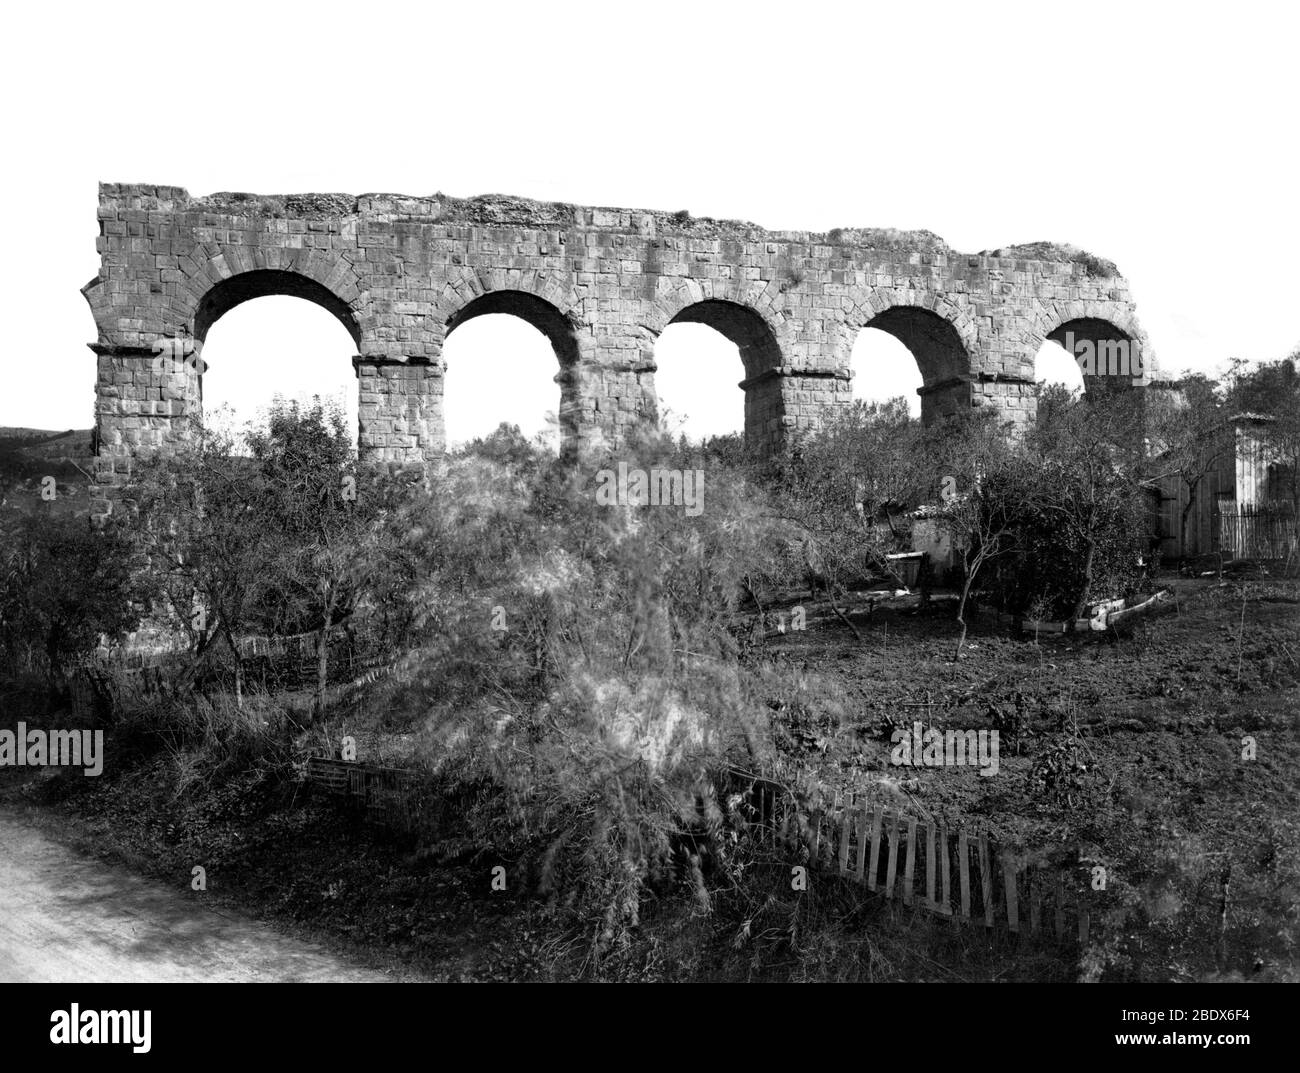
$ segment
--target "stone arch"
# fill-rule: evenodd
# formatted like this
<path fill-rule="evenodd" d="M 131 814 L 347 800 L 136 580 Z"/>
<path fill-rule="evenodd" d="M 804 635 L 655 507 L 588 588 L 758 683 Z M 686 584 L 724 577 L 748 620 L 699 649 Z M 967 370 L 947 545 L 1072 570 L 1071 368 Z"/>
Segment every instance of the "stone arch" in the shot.
<path fill-rule="evenodd" d="M 666 323 L 699 323 L 714 329 L 735 345 L 739 351 L 746 379 L 757 377 L 784 364 L 780 345 L 769 324 L 753 308 L 727 300 L 710 298 L 686 305 Z"/>
<path fill-rule="evenodd" d="M 290 297 L 310 303 L 329 314 L 349 336 L 352 342 L 352 351 L 342 355 L 351 360 L 333 367 L 352 370 L 363 347 L 363 333 L 355 310 L 330 289 L 311 277 L 280 269 L 257 268 L 227 276 L 204 291 L 193 308 L 188 321 L 183 323 L 184 333 L 197 344 L 203 357 L 194 370 L 195 414 L 210 420 L 212 398 L 208 391 L 214 382 L 204 380 L 212 367 L 211 356 L 206 349 L 210 329 L 228 313 L 247 302 L 270 297 Z M 334 342 L 332 337 L 325 345 L 334 359 L 339 357 L 338 349 L 344 344 Z M 357 392 L 355 385 L 349 389 L 342 383 L 331 384 L 331 394 L 336 386 L 339 394 Z M 271 391 L 260 376 L 252 381 L 265 396 Z M 297 335 L 294 311 L 286 311 L 287 324 Z M 295 380 L 292 387 L 280 385 L 286 392 L 302 390 L 302 384 Z M 285 350 L 301 353 L 292 342 Z M 332 380 L 335 374 L 332 368 L 329 374 Z M 353 395 L 353 402 L 359 402 L 357 395 Z"/>
<path fill-rule="evenodd" d="M 537 329 L 550 341 L 562 368 L 567 368 L 577 363 L 580 357 L 580 343 L 573 322 L 553 304 L 528 292 L 515 290 L 492 290 L 473 298 L 446 319 L 444 339 L 462 324 L 483 315 L 504 314 L 518 317 Z"/>
<path fill-rule="evenodd" d="M 667 299 L 656 302 L 652 316 L 642 324 L 656 342 L 665 327 L 673 323 L 698 323 L 712 328 L 738 348 L 744 374 L 738 385 L 744 391 L 744 425 L 746 442 L 771 447 L 782 432 L 787 409 L 782 381 L 789 369 L 774 324 L 771 306 L 767 305 L 768 317 L 760 308 L 723 298 L 706 297 L 690 300 L 696 294 L 704 295 L 704 288 L 688 285 L 696 281 L 684 281 L 687 285 L 675 289 Z M 653 351 L 649 356 L 650 389 L 654 410 L 658 413 L 658 399 L 653 380 L 656 367 Z"/>
<path fill-rule="evenodd" d="M 365 333 L 355 308 L 364 301 L 354 281 L 344 278 L 352 266 L 345 260 L 333 262 L 319 250 L 282 252 L 321 255 L 282 259 L 304 270 L 259 267 L 258 262 L 281 260 L 244 247 L 224 247 L 191 253 L 183 262 L 184 280 L 172 286 L 149 319 L 123 317 L 124 310 L 114 303 L 114 291 L 99 276 L 82 290 L 96 319 L 99 341 L 91 346 L 99 357 L 96 396 L 96 436 L 99 453 L 114 455 L 161 448 L 189 437 L 202 422 L 202 363 L 186 339 L 202 345 L 211 326 L 227 311 L 254 298 L 276 295 L 300 297 L 324 308 L 339 320 L 359 350 L 365 346 Z M 159 354 L 170 354 L 183 360 L 158 362 Z"/>
<path fill-rule="evenodd" d="M 164 325 L 162 334 L 171 334 L 170 329 L 183 329 L 200 339 L 219 316 L 241 302 L 264 296 L 287 295 L 307 299 L 333 313 L 353 338 L 359 353 L 376 353 L 382 349 L 376 338 L 377 319 L 368 304 L 364 285 L 352 260 L 318 247 L 282 247 L 263 244 L 250 246 L 205 241 L 180 260 L 180 270 L 186 276 L 164 309 L 170 324 Z"/>
<path fill-rule="evenodd" d="M 978 375 L 972 355 L 977 354 L 977 324 L 968 312 L 947 299 L 933 294 L 896 291 L 882 288 L 872 291 L 863 301 L 855 302 L 846 310 L 845 323 L 850 331 L 849 347 L 863 327 L 883 330 L 901 342 L 911 353 L 922 375 L 922 421 L 928 424 L 972 405 L 971 383 Z"/>
<path fill-rule="evenodd" d="M 302 297 L 323 306 L 341 320 L 361 350 L 367 353 L 379 351 L 372 331 L 377 320 L 368 308 L 368 295 L 354 261 L 319 247 L 285 247 L 263 243 L 244 245 L 209 241 L 195 243 L 188 251 L 173 258 L 173 267 L 161 269 L 162 282 L 151 284 L 148 303 L 117 278 L 112 267 L 105 268 L 81 289 L 95 317 L 99 347 L 150 348 L 157 339 L 194 334 L 197 319 L 203 332 L 228 308 L 254 297 L 283 294 Z"/>
<path fill-rule="evenodd" d="M 364 345 L 361 323 L 354 308 L 315 276 L 334 277 L 324 270 L 325 261 L 301 259 L 299 263 L 305 268 L 314 268 L 315 275 L 285 269 L 252 267 L 236 272 L 228 272 L 230 262 L 224 256 L 203 279 L 210 279 L 213 274 L 221 276 L 185 306 L 186 319 L 181 322 L 182 331 L 202 347 L 212 326 L 229 311 L 249 301 L 264 297 L 283 296 L 298 298 L 323 308 L 337 320 L 352 339 L 354 347 L 354 364 Z M 204 395 L 202 372 L 206 367 L 206 358 L 203 363 L 185 370 L 193 380 L 188 389 L 191 399 L 189 408 L 194 417 L 202 418 Z"/>
<path fill-rule="evenodd" d="M 950 326 L 968 356 L 979 353 L 978 324 L 967 308 L 936 292 L 880 287 L 875 287 L 864 293 L 852 293 L 845 299 L 843 320 L 851 337 L 863 327 L 872 326 L 870 322 L 893 308 L 914 309 L 932 314 Z"/>
<path fill-rule="evenodd" d="M 535 316 L 556 328 L 562 319 L 578 346 L 572 357 L 575 362 L 591 358 L 587 318 L 582 315 L 583 303 L 567 283 L 551 275 L 535 271 L 464 267 L 447 278 L 446 286 L 435 305 L 428 327 L 429 336 L 439 351 L 450 329 L 469 318 L 464 312 L 481 300 L 495 294 L 519 295 L 518 310 L 484 308 L 484 312 L 504 312 L 520 316 L 531 324 Z M 540 323 L 533 324 L 550 338 L 550 331 Z M 548 306 L 555 318 L 541 311 Z M 533 298 L 537 304 L 529 305 L 525 298 Z"/>
<path fill-rule="evenodd" d="M 90 307 L 96 328 L 98 346 L 122 345 L 125 341 L 118 322 L 119 314 L 113 300 L 113 294 L 102 275 L 96 275 L 80 291 Z"/>
<path fill-rule="evenodd" d="M 1131 309 L 1118 303 L 1086 302 L 1035 304 L 1033 326 L 1027 336 L 1022 358 L 1025 363 L 1023 375 L 1033 380 L 1035 356 L 1045 340 L 1055 342 L 1070 350 L 1070 343 L 1074 342 L 1076 358 L 1093 365 L 1092 371 L 1085 367 L 1083 371 L 1085 391 L 1094 392 L 1103 387 L 1142 386 L 1151 379 L 1156 369 L 1155 361 L 1146 336 Z"/>
<path fill-rule="evenodd" d="M 228 311 L 255 298 L 283 295 L 304 299 L 322 307 L 332 314 L 350 334 L 359 353 L 362 348 L 362 330 L 354 310 L 331 290 L 312 278 L 293 272 L 275 269 L 257 269 L 230 276 L 206 290 L 198 301 L 187 326 L 189 333 L 200 345 L 204 342 L 210 327 Z"/>
<path fill-rule="evenodd" d="M 731 330 L 744 337 L 751 350 L 745 365 L 747 378 L 787 364 L 784 342 L 788 333 L 784 293 L 775 281 L 747 281 L 661 277 L 659 292 L 646 310 L 638 327 L 642 330 L 645 360 L 653 367 L 654 341 L 669 323 L 689 321 L 709 324 L 741 348 L 743 359 L 746 351 L 737 337 L 732 339 Z M 699 313 L 683 317 L 686 311 L 706 303 L 717 303 L 717 307 L 703 314 L 715 317 L 718 323 L 698 319 Z M 766 328 L 767 335 L 760 340 L 759 323 Z M 730 316 L 723 307 L 735 307 L 737 312 Z M 741 320 L 746 320 L 748 327 L 742 327 Z"/>
<path fill-rule="evenodd" d="M 560 306 L 542 295 L 557 295 L 557 290 L 541 286 L 534 291 L 495 286 L 481 289 L 447 316 L 442 325 L 440 348 L 458 327 L 478 317 L 493 314 L 503 314 L 518 317 L 541 333 L 551 343 L 559 368 L 553 378 L 560 388 L 559 418 L 562 451 L 573 452 L 578 441 L 581 409 L 579 368 L 584 358 L 584 336 L 574 318 L 564 312 Z M 437 366 L 445 375 L 445 361 L 440 358 Z"/>

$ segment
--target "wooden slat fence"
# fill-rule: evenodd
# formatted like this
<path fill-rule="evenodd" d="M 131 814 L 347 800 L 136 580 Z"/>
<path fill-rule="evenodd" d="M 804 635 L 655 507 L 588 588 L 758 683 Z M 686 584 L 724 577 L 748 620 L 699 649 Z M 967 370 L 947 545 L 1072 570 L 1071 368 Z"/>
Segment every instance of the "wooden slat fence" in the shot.
<path fill-rule="evenodd" d="M 1294 516 L 1288 511 L 1270 507 L 1243 505 L 1234 512 L 1219 514 L 1219 547 L 1236 558 L 1265 559 L 1284 559 L 1297 552 L 1297 540 Z"/>
<path fill-rule="evenodd" d="M 351 798 L 359 803 L 374 818 L 397 827 L 410 827 L 418 818 L 418 788 L 421 775 L 413 771 L 345 761 L 330 757 L 312 756 L 308 759 L 307 778 L 332 794 Z"/>
<path fill-rule="evenodd" d="M 807 851 L 810 868 L 845 875 L 885 897 L 948 919 L 1071 942 L 1087 943 L 1092 923 L 1089 893 L 1076 894 L 1063 869 L 1037 862 L 1013 847 L 995 844 L 985 833 L 964 829 L 953 831 L 944 824 L 906 814 L 853 794 L 840 793 L 802 809 L 779 793 L 767 788 L 754 796 L 755 813 L 764 836 L 776 844 Z"/>
<path fill-rule="evenodd" d="M 72 709 L 80 717 L 88 717 L 95 713 L 97 702 L 104 702 L 115 709 L 145 698 L 160 696 L 167 692 L 168 674 L 162 665 L 126 666 L 115 664 L 100 664 L 86 661 L 69 668 L 66 677 Z"/>
<path fill-rule="evenodd" d="M 185 689 L 230 688 L 230 668 L 218 662 L 227 655 L 223 645 L 216 646 L 217 663 L 195 668 L 192 652 L 175 650 L 142 654 L 120 653 L 108 656 L 96 655 L 81 659 L 68 666 L 65 676 L 74 710 L 80 715 L 93 714 L 97 701 L 118 709 L 167 692 L 170 685 L 183 681 Z M 282 637 L 247 635 L 236 641 L 245 666 L 244 689 L 254 691 L 259 687 L 267 692 L 316 682 L 317 668 L 316 646 L 320 631 Z M 389 657 L 379 645 L 377 628 L 364 625 L 350 629 L 335 628 L 330 641 L 329 675 L 331 684 L 349 681 L 383 664 Z M 192 682 L 185 675 L 196 672 L 200 676 Z"/>

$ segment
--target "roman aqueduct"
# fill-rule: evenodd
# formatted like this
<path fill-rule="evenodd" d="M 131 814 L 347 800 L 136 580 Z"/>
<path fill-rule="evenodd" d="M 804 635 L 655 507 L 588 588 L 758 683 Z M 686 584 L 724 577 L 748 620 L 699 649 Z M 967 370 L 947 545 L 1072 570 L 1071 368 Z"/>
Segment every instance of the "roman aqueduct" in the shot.
<path fill-rule="evenodd" d="M 1034 359 L 1045 338 L 1141 346 L 1148 378 L 1155 369 L 1125 281 L 1109 263 L 1066 247 L 1038 244 L 969 255 L 958 253 L 930 232 L 848 229 L 825 233 L 769 232 L 749 223 L 693 218 L 686 213 L 594 208 L 495 195 L 471 198 L 322 194 L 268 196 L 228 193 L 196 198 L 176 186 L 100 184 L 100 273 L 83 289 L 97 324 L 96 428 L 99 457 L 110 473 L 137 452 L 157 450 L 189 435 L 202 415 L 200 363 L 156 360 L 168 346 L 184 353 L 231 307 L 263 295 L 288 294 L 314 301 L 335 315 L 355 340 L 361 458 L 397 462 L 425 462 L 445 449 L 442 344 L 459 325 L 487 313 L 513 313 L 539 329 L 553 345 L 561 394 L 560 423 L 567 448 L 619 443 L 631 426 L 656 416 L 655 343 L 668 323 L 688 321 L 712 326 L 739 347 L 747 439 L 775 450 L 797 430 L 811 430 L 851 397 L 850 353 L 858 330 L 870 326 L 891 333 L 911 350 L 923 375 L 922 414 L 926 420 L 969 406 L 993 406 L 1018 425 L 1032 420 Z"/>

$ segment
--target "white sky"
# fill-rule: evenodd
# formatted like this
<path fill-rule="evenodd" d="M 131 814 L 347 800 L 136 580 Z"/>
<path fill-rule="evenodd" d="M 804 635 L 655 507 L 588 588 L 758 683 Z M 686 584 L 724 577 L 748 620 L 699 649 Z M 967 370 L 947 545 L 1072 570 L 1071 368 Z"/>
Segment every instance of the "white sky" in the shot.
<path fill-rule="evenodd" d="M 1162 371 L 1216 370 L 1231 356 L 1271 361 L 1300 343 L 1300 212 L 1297 208 L 1297 9 L 1283 4 L 886 4 L 507 4 L 401 5 L 257 4 L 14 5 L 7 12 L 3 62 L 6 232 L 0 275 L 9 339 L 0 363 L 0 425 L 85 429 L 92 424 L 95 325 L 79 290 L 97 271 L 96 181 L 155 182 L 211 191 L 298 192 L 508 193 L 589 204 L 681 210 L 793 229 L 871 226 L 932 229 L 961 252 L 1045 239 L 1072 243 L 1115 261 L 1129 281 Z M 297 299 L 268 297 L 231 310 L 208 335 L 205 401 L 249 416 L 273 395 L 340 394 L 355 408 L 351 339 L 327 313 Z M 449 439 L 462 440 L 510 419 L 535 432 L 558 403 L 554 358 L 539 334 L 506 316 L 467 322 L 447 342 Z M 741 427 L 741 370 L 735 351 L 701 325 L 672 325 L 658 347 L 660 398 L 696 435 Z M 920 379 L 905 349 L 881 333 L 865 332 L 854 350 L 857 395 L 911 394 Z M 505 387 L 512 399 L 485 404 Z"/>

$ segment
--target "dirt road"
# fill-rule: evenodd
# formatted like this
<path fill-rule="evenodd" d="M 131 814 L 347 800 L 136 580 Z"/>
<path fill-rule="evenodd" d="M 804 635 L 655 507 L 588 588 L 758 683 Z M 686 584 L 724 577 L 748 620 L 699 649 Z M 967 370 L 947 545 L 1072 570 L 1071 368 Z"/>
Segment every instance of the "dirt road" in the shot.
<path fill-rule="evenodd" d="M 256 921 L 201 905 L 203 894 L 165 886 L 58 844 L 20 811 L 0 806 L 0 982 L 268 982 L 387 981 L 384 975 L 352 965 L 320 947 L 285 936 Z"/>

